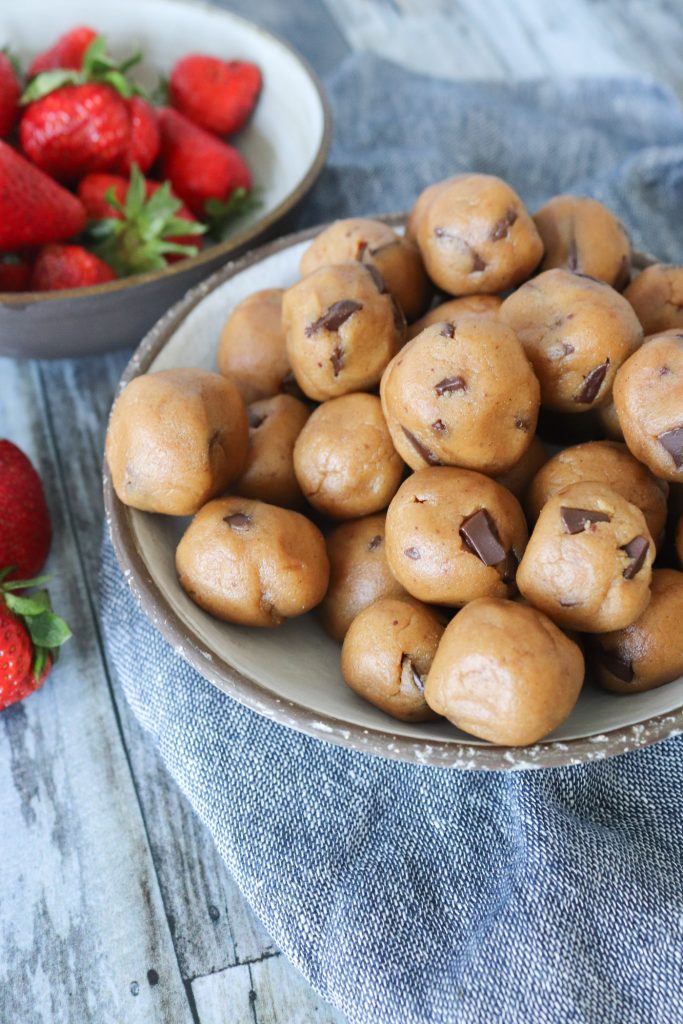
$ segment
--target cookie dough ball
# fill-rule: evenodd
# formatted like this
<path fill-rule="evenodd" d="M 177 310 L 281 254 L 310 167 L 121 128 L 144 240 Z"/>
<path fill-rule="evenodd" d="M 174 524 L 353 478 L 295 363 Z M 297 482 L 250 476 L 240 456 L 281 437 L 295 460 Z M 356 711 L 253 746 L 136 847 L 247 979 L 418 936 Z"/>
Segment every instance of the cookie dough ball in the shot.
<path fill-rule="evenodd" d="M 527 529 L 522 509 L 513 495 L 492 479 L 467 470 L 445 467 L 418 470 L 404 482 L 389 507 L 386 523 L 387 558 L 392 573 L 411 595 L 429 603 L 458 607 L 481 596 L 509 596 L 514 592 L 515 572 L 527 542 Z"/>
<path fill-rule="evenodd" d="M 386 558 L 385 539 L 385 515 L 379 514 L 344 523 L 332 530 L 326 539 L 327 551 L 330 564 L 330 580 L 327 594 L 318 609 L 318 616 L 324 629 L 332 638 L 341 643 L 352 621 L 362 610 L 382 598 L 405 596 L 406 592 L 392 574 Z"/>
<path fill-rule="evenodd" d="M 667 484 L 653 476 L 643 465 L 634 458 L 623 444 L 607 441 L 594 441 L 565 449 L 557 454 L 541 468 L 532 481 L 526 501 L 526 510 L 530 523 L 536 521 L 543 507 L 551 496 L 571 484 L 582 482 L 597 481 L 610 487 L 626 500 L 640 509 L 644 516 L 650 534 L 656 542 L 660 540 L 666 525 L 668 489 Z"/>
<path fill-rule="evenodd" d="M 412 222 L 428 274 L 438 287 L 451 294 L 495 293 L 515 286 L 528 277 L 538 264 L 543 254 L 543 246 L 537 230 L 518 195 L 500 178 L 482 174 L 462 174 L 449 179 L 420 204 Z"/>
<path fill-rule="evenodd" d="M 547 463 L 549 457 L 548 453 L 539 437 L 535 435 L 526 451 L 515 465 L 503 475 L 497 477 L 497 482 L 512 492 L 518 500 L 522 500 L 532 480 L 541 467 Z"/>
<path fill-rule="evenodd" d="M 121 392 L 112 410 L 106 441 L 106 455 L 116 493 L 123 503 L 139 510 L 177 516 L 192 515 L 208 500 L 228 487 L 242 472 L 247 455 L 248 431 L 245 406 L 234 384 L 220 376 L 203 370 L 186 368 L 160 371 L 134 378 Z"/>
<path fill-rule="evenodd" d="M 647 465 L 654 474 L 670 481 L 683 482 L 683 332 L 670 331 L 650 338 L 620 369 L 614 384 L 614 401 L 626 443 L 635 457 Z"/>
<path fill-rule="evenodd" d="M 623 442 L 624 439 L 623 434 L 614 403 L 611 397 L 607 402 L 600 406 L 595 412 L 598 428 L 609 439 Z"/>
<path fill-rule="evenodd" d="M 418 248 L 412 240 L 398 235 L 389 225 L 379 221 L 361 218 L 352 218 L 336 221 L 318 235 L 304 253 L 300 262 L 301 275 L 305 276 L 320 267 L 334 265 L 354 260 L 377 269 L 388 290 L 399 303 L 407 319 L 411 321 L 419 317 L 429 303 L 433 290 L 424 268 Z"/>
<path fill-rule="evenodd" d="M 193 520 L 180 541 L 176 553 L 176 568 L 181 586 L 196 604 L 219 619 L 238 624 L 263 627 L 280 625 L 284 619 L 301 615 L 317 605 L 324 596 L 328 585 L 329 567 L 323 536 L 314 524 L 299 513 L 241 497 L 229 497 L 212 501 L 203 507 Z"/>
<path fill-rule="evenodd" d="M 572 484 L 550 497 L 542 509 L 517 572 L 517 583 L 523 596 L 563 627 L 592 633 L 621 628 L 630 624 L 643 612 L 650 599 L 651 567 L 655 550 L 642 512 L 606 485 L 595 482 Z"/>
<path fill-rule="evenodd" d="M 652 689 L 683 676 L 683 573 L 668 569 L 655 569 L 652 575 L 651 600 L 644 612 L 632 624 L 621 630 L 600 634 L 588 650 L 591 666 L 600 684 L 606 689 L 621 693 L 634 693 Z"/>
<path fill-rule="evenodd" d="M 288 356 L 297 382 L 307 396 L 317 401 L 323 401 L 352 392 L 370 389 L 377 385 L 384 369 L 403 342 L 405 334 L 405 318 L 375 268 L 354 261 L 335 266 L 319 268 L 286 291 L 283 300 L 283 320 Z"/>
<path fill-rule="evenodd" d="M 466 732 L 496 744 L 522 746 L 536 743 L 555 729 L 568 717 L 577 701 L 584 680 L 584 660 L 580 648 L 538 610 L 520 603 L 491 598 L 483 598 L 473 602 L 455 616 L 444 633 L 427 680 L 425 695 L 429 706 Z"/>
<path fill-rule="evenodd" d="M 594 199 L 569 195 L 559 195 L 548 201 L 533 217 L 545 249 L 541 270 L 559 268 L 581 273 L 605 282 L 618 290 L 622 290 L 628 283 L 630 276 L 632 252 L 629 236 L 620 220 L 606 207 Z"/>
<path fill-rule="evenodd" d="M 412 722 L 424 721 L 436 717 L 424 698 L 425 681 L 444 629 L 434 611 L 408 597 L 382 599 L 363 610 L 353 621 L 345 637 L 341 654 L 341 669 L 344 680 L 353 691 L 396 719 Z"/>
<path fill-rule="evenodd" d="M 282 289 L 267 289 L 254 293 L 243 300 L 232 310 L 221 332 L 217 356 L 218 367 L 221 374 L 234 382 L 245 402 L 249 403 L 276 395 L 287 389 L 290 369 L 282 326 Z"/>
<path fill-rule="evenodd" d="M 303 503 L 303 496 L 294 472 L 293 455 L 295 443 L 310 414 L 309 408 L 302 402 L 289 395 L 278 395 L 252 403 L 247 410 L 249 426 L 249 446 L 245 470 L 234 486 L 235 491 L 241 495 L 288 508 L 299 508 Z"/>
<path fill-rule="evenodd" d="M 546 271 L 525 284 L 503 302 L 498 316 L 516 332 L 540 381 L 542 405 L 550 409 L 570 413 L 584 412 L 608 400 L 617 369 L 642 343 L 642 329 L 628 302 L 613 289 L 603 283 L 560 269 Z"/>
<path fill-rule="evenodd" d="M 658 333 L 672 329 L 683 329 L 683 266 L 655 264 L 646 268 L 633 280 L 623 294 L 632 306 L 646 334 Z"/>
<path fill-rule="evenodd" d="M 419 334 L 427 327 L 437 323 L 449 323 L 457 327 L 463 317 L 488 318 L 495 318 L 502 303 L 502 299 L 493 295 L 468 295 L 444 302 L 430 310 L 422 317 L 408 327 L 407 338 L 411 340 Z"/>
<path fill-rule="evenodd" d="M 294 468 L 297 480 L 306 499 L 317 510 L 334 518 L 349 519 L 367 515 L 385 509 L 399 486 L 404 470 L 402 461 L 394 447 L 383 415 L 380 401 L 376 396 L 358 393 L 331 400 L 320 405 L 313 413 L 297 439 L 294 450 Z"/>
<path fill-rule="evenodd" d="M 445 323 L 432 325 L 405 346 L 387 367 L 381 383 L 382 405 L 396 449 L 411 468 L 418 469 L 430 465 L 457 465 L 494 475 L 504 472 L 517 463 L 528 447 L 535 432 L 539 406 L 539 384 L 519 342 L 510 329 L 494 320 L 463 319 L 457 328 Z"/>

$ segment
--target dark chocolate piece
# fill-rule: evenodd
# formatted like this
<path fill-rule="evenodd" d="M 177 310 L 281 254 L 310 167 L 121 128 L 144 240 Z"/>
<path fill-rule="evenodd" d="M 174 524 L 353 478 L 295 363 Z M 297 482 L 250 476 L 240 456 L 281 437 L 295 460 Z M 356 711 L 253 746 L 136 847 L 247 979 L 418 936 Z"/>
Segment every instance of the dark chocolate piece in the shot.
<path fill-rule="evenodd" d="M 487 264 L 486 262 L 476 250 L 470 247 L 470 251 L 472 256 L 473 264 L 472 268 L 472 272 L 481 272 L 486 268 Z"/>
<path fill-rule="evenodd" d="M 468 387 L 465 379 L 461 376 L 444 378 L 434 386 L 435 393 L 440 396 L 460 391 L 466 391 Z"/>
<path fill-rule="evenodd" d="M 588 524 L 600 522 L 610 522 L 610 517 L 608 514 L 595 510 L 567 507 L 560 507 L 560 515 L 566 532 L 570 534 L 577 534 L 583 532 Z"/>
<path fill-rule="evenodd" d="M 441 419 L 437 419 L 436 421 L 431 424 L 431 428 L 438 433 L 442 433 L 446 432 L 447 428 Z"/>
<path fill-rule="evenodd" d="M 659 373 L 659 377 L 670 375 L 672 371 L 671 371 L 670 367 L 669 367 L 665 365 L 660 368 Z"/>
<path fill-rule="evenodd" d="M 513 209 L 508 209 L 504 217 L 500 218 L 495 224 L 492 230 L 490 237 L 492 241 L 500 240 L 507 236 L 510 227 L 515 223 L 518 218 L 518 213 Z"/>
<path fill-rule="evenodd" d="M 683 426 L 679 426 L 658 435 L 657 439 L 662 446 L 671 456 L 677 469 L 683 467 Z"/>
<path fill-rule="evenodd" d="M 568 355 L 574 352 L 576 348 L 572 344 L 567 342 L 563 342 L 564 355 Z"/>
<path fill-rule="evenodd" d="M 453 338 L 455 333 L 455 329 L 453 323 L 445 323 L 440 331 L 440 335 L 449 338 Z"/>
<path fill-rule="evenodd" d="M 592 369 L 585 378 L 581 389 L 574 399 L 577 403 L 589 404 L 593 402 L 597 396 L 601 386 L 605 378 L 611 360 L 608 357 L 605 362 Z"/>
<path fill-rule="evenodd" d="M 252 518 L 249 514 L 241 512 L 236 512 L 224 517 L 223 521 L 229 525 L 229 527 L 240 532 L 248 530 L 251 524 Z"/>
<path fill-rule="evenodd" d="M 412 560 L 419 560 L 421 557 L 420 553 L 418 549 L 414 547 L 409 548 L 404 550 L 405 555 Z"/>
<path fill-rule="evenodd" d="M 376 535 L 370 540 L 367 546 L 368 551 L 373 551 L 377 549 L 381 545 L 382 541 L 381 535 Z"/>
<path fill-rule="evenodd" d="M 364 267 L 371 276 L 376 287 L 380 294 L 385 294 L 387 291 L 386 285 L 383 277 L 379 270 L 373 265 L 368 263 L 364 263 Z"/>
<path fill-rule="evenodd" d="M 406 438 L 421 457 L 429 466 L 437 466 L 441 465 L 440 461 L 433 454 L 422 441 L 404 427 L 401 428 Z"/>
<path fill-rule="evenodd" d="M 407 667 L 411 673 L 414 684 L 420 692 L 424 692 L 424 682 L 422 678 L 416 670 L 408 654 L 404 654 L 401 663 L 401 674 L 403 674 Z"/>
<path fill-rule="evenodd" d="M 511 584 L 515 582 L 517 568 L 519 564 L 519 560 L 513 549 L 510 549 L 500 567 L 502 581 L 507 584 Z"/>
<path fill-rule="evenodd" d="M 638 535 L 621 548 L 632 561 L 623 572 L 624 578 L 628 580 L 633 579 L 643 566 L 649 547 L 649 542 L 645 537 Z"/>
<path fill-rule="evenodd" d="M 626 661 L 620 657 L 619 652 L 615 650 L 606 650 L 599 642 L 595 642 L 591 645 L 591 649 L 597 661 L 614 676 L 622 681 L 627 683 L 632 682 L 634 674 L 631 662 Z"/>
<path fill-rule="evenodd" d="M 333 372 L 336 379 L 344 365 L 344 353 L 342 348 L 338 343 L 333 350 L 330 358 L 333 368 Z"/>
<path fill-rule="evenodd" d="M 527 433 L 529 429 L 529 425 L 527 420 L 521 417 L 515 417 L 515 427 L 520 430 Z"/>
<path fill-rule="evenodd" d="M 363 308 L 361 303 L 348 299 L 344 299 L 332 304 L 320 318 L 305 328 L 305 335 L 309 337 L 320 330 L 338 331 L 339 329 L 353 313 Z"/>
<path fill-rule="evenodd" d="M 492 518 L 486 509 L 480 509 L 462 522 L 459 533 L 464 542 L 465 546 L 487 566 L 496 565 L 506 560 L 507 556 L 500 540 L 496 525 Z"/>
<path fill-rule="evenodd" d="M 253 429 L 260 427 L 267 417 L 265 414 L 259 413 L 248 407 L 247 413 L 249 426 Z"/>

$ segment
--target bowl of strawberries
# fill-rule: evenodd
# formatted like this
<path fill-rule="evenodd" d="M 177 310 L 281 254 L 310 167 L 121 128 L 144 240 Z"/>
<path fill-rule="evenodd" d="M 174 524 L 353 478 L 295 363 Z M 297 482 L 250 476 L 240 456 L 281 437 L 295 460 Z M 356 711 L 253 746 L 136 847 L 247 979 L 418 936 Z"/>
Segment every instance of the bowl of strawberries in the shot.
<path fill-rule="evenodd" d="M 279 39 L 230 12 L 181 0 L 126 0 L 94 9 L 86 0 L 68 0 L 55 6 L 36 0 L 0 9 L 0 356 L 47 358 L 92 354 L 134 345 L 165 310 L 210 272 L 264 238 L 301 202 L 322 169 L 330 140 L 330 115 L 319 83 L 304 61 Z"/>

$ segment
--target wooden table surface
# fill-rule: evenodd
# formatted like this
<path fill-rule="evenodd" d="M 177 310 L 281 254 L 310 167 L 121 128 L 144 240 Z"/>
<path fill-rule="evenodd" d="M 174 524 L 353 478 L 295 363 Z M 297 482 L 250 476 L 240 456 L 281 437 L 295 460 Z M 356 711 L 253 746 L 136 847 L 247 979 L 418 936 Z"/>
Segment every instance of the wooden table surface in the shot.
<path fill-rule="evenodd" d="M 279 952 L 242 898 L 206 831 L 170 778 L 112 680 L 95 613 L 102 517 L 100 470 L 104 426 L 113 391 L 128 354 L 51 363 L 0 361 L 0 433 L 26 449 L 45 481 L 55 532 L 51 569 L 55 604 L 76 630 L 56 670 L 38 695 L 0 715 L 0 1024 L 296 1024 L 344 1021 L 340 1014 L 321 1000 Z M 288 38 L 325 75 L 351 49 L 367 49 L 416 69 L 453 78 L 513 78 L 546 75 L 649 75 L 659 77 L 683 97 L 683 6 L 679 0 L 580 0 L 558 5 L 537 0 L 313 0 L 292 17 L 284 0 L 239 0 L 224 4 Z"/>

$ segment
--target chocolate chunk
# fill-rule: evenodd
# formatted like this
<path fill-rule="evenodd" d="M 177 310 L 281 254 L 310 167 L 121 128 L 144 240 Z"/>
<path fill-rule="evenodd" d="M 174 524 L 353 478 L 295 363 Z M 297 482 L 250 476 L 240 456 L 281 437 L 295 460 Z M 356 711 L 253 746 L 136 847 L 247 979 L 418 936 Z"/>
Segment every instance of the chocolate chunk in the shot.
<path fill-rule="evenodd" d="M 370 540 L 367 546 L 368 551 L 374 551 L 381 545 L 382 541 L 381 535 L 376 535 Z"/>
<path fill-rule="evenodd" d="M 352 314 L 363 308 L 362 304 L 353 300 L 345 299 L 332 304 L 320 318 L 305 328 L 305 335 L 309 337 L 320 330 L 338 331 L 341 326 L 346 322 Z"/>
<path fill-rule="evenodd" d="M 563 342 L 563 351 L 564 355 L 570 355 L 575 351 L 575 347 L 571 344 L 567 342 Z"/>
<path fill-rule="evenodd" d="M 658 435 L 657 439 L 662 446 L 671 456 L 677 469 L 683 467 L 683 426 L 679 426 Z"/>
<path fill-rule="evenodd" d="M 405 654 L 402 659 L 401 664 L 401 675 L 403 676 L 406 672 L 409 673 L 415 686 L 420 692 L 424 692 L 424 682 L 422 678 L 416 670 L 408 654 Z"/>
<path fill-rule="evenodd" d="M 401 428 L 406 438 L 422 458 L 428 465 L 435 466 L 441 465 L 440 461 L 433 454 L 419 438 L 402 426 Z"/>
<path fill-rule="evenodd" d="M 334 377 L 336 378 L 339 374 L 344 365 L 344 353 L 342 348 L 338 343 L 333 350 L 330 358 L 333 368 Z"/>
<path fill-rule="evenodd" d="M 567 269 L 573 272 L 578 271 L 579 266 L 577 245 L 575 236 L 573 233 L 569 242 L 567 254 Z"/>
<path fill-rule="evenodd" d="M 529 425 L 527 420 L 521 417 L 516 417 L 514 422 L 516 428 L 524 432 L 528 432 L 529 428 Z"/>
<path fill-rule="evenodd" d="M 472 258 L 473 263 L 472 268 L 472 272 L 481 272 L 486 268 L 487 264 L 486 262 L 476 250 L 470 247 Z"/>
<path fill-rule="evenodd" d="M 260 427 L 267 417 L 265 414 L 259 413 L 255 410 L 248 408 L 247 413 L 249 426 L 253 429 Z"/>
<path fill-rule="evenodd" d="M 597 366 L 592 370 L 588 374 L 585 378 L 580 392 L 576 395 L 574 400 L 578 403 L 588 404 L 593 402 L 597 396 L 601 386 L 605 378 L 610 362 L 609 357 L 604 363 Z"/>
<path fill-rule="evenodd" d="M 365 268 L 371 276 L 376 287 L 380 294 L 385 294 L 387 291 L 386 285 L 383 277 L 379 270 L 373 265 L 368 263 L 364 263 Z"/>
<path fill-rule="evenodd" d="M 467 548 L 474 554 L 487 566 L 497 565 L 506 559 L 507 555 L 501 543 L 497 528 L 495 523 L 486 509 L 480 509 L 461 523 L 459 533 Z"/>
<path fill-rule="evenodd" d="M 412 560 L 419 560 L 421 557 L 420 553 L 418 549 L 414 547 L 409 548 L 404 550 L 405 555 Z"/>
<path fill-rule="evenodd" d="M 455 333 L 455 329 L 453 323 L 445 323 L 440 331 L 440 335 L 449 338 L 453 338 Z"/>
<path fill-rule="evenodd" d="M 560 507 L 560 515 L 566 532 L 570 534 L 577 534 L 583 532 L 588 524 L 600 522 L 610 522 L 610 517 L 608 514 L 595 510 L 567 507 Z"/>
<path fill-rule="evenodd" d="M 519 564 L 519 560 L 514 550 L 510 549 L 501 565 L 499 566 L 501 573 L 501 578 L 504 583 L 511 584 L 515 582 L 517 568 Z"/>
<path fill-rule="evenodd" d="M 223 521 L 229 525 L 234 531 L 243 532 L 249 529 L 252 519 L 251 515 L 241 512 L 237 512 L 224 517 Z"/>
<path fill-rule="evenodd" d="M 504 217 L 499 219 L 495 224 L 490 236 L 492 241 L 497 241 L 507 236 L 510 227 L 515 223 L 518 218 L 518 213 L 513 209 L 508 209 Z"/>
<path fill-rule="evenodd" d="M 621 548 L 632 561 L 623 572 L 623 577 L 628 580 L 633 579 L 643 566 L 649 547 L 649 542 L 644 536 L 637 536 Z"/>
<path fill-rule="evenodd" d="M 624 682 L 628 683 L 632 681 L 634 673 L 631 662 L 624 660 L 616 650 L 606 650 L 599 642 L 595 642 L 591 645 L 591 649 L 597 661 L 614 676 Z"/>
<path fill-rule="evenodd" d="M 463 377 L 459 376 L 449 377 L 443 379 L 435 385 L 434 389 L 439 397 L 454 392 L 467 391 L 467 384 Z"/>
<path fill-rule="evenodd" d="M 659 375 L 660 377 L 670 375 L 672 371 L 671 370 L 668 366 L 662 366 L 659 371 Z"/>
<path fill-rule="evenodd" d="M 443 433 L 447 431 L 447 427 L 446 426 L 441 419 L 437 419 L 436 421 L 431 424 L 431 428 L 438 433 Z"/>

